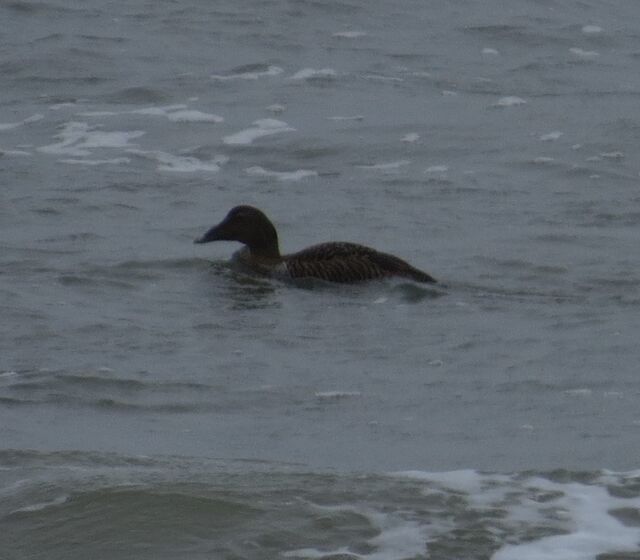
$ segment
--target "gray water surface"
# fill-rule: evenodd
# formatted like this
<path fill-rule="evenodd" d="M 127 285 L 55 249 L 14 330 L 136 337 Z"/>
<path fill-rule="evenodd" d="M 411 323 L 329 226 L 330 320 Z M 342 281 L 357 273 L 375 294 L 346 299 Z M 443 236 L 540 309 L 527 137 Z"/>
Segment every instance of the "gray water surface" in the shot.
<path fill-rule="evenodd" d="M 638 105 L 640 98 L 640 11 L 634 3 L 568 2 L 279 2 L 64 2 L 48 0 L 2 3 L 0 133 L 0 442 L 8 468 L 28 468 L 33 454 L 50 466 L 71 454 L 67 467 L 74 472 L 77 453 L 118 481 L 106 457 L 129 463 L 139 456 L 156 457 L 164 485 L 183 461 L 223 461 L 232 476 L 240 460 L 263 461 L 279 473 L 382 473 L 390 471 L 589 471 L 597 487 L 601 469 L 636 470 L 640 427 L 638 227 L 640 223 Z M 247 274 L 228 263 L 237 244 L 193 245 L 192 240 L 242 202 L 260 207 L 274 220 L 285 252 L 328 240 L 360 242 L 400 256 L 441 280 L 435 289 L 400 281 L 351 286 L 295 285 Z M 370 542 L 372 558 L 411 557 L 393 553 Z M 37 492 L 15 507 L 58 499 Z M 476 557 L 485 557 L 507 542 L 498 540 Z M 401 509 L 404 493 L 388 502 Z M 59 495 L 68 495 L 66 478 Z"/>

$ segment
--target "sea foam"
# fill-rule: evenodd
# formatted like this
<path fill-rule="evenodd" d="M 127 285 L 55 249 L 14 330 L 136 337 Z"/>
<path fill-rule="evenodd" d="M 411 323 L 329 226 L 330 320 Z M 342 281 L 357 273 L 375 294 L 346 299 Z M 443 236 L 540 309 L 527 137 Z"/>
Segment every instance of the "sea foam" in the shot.
<path fill-rule="evenodd" d="M 74 156 L 78 157 L 91 155 L 91 150 L 105 148 L 122 148 L 131 147 L 130 140 L 143 136 L 145 131 L 110 131 L 106 132 L 97 127 L 91 127 L 88 123 L 71 121 L 62 126 L 62 131 L 54 137 L 59 138 L 60 142 L 40 147 L 36 149 L 43 153 Z"/>
<path fill-rule="evenodd" d="M 266 169 L 259 166 L 253 166 L 244 170 L 250 175 L 268 177 L 272 177 L 281 181 L 297 181 L 307 177 L 311 177 L 319 175 L 316 171 L 302 169 L 288 172 L 280 172 Z"/>
<path fill-rule="evenodd" d="M 573 54 L 580 57 L 587 58 L 594 58 L 599 56 L 599 53 L 596 51 L 591 51 L 585 50 L 581 48 L 573 47 L 575 48 L 570 48 L 569 51 Z"/>
<path fill-rule="evenodd" d="M 173 122 L 190 122 L 219 123 L 223 122 L 224 118 L 218 115 L 188 108 L 186 104 L 175 104 L 166 106 L 155 106 L 118 112 L 110 111 L 91 111 L 79 113 L 78 116 L 87 117 L 102 117 L 131 114 L 135 115 L 154 116 L 164 117 Z"/>
<path fill-rule="evenodd" d="M 256 80 L 262 77 L 270 77 L 277 76 L 283 73 L 284 71 L 281 67 L 275 66 L 269 66 L 264 70 L 242 72 L 226 75 L 212 75 L 211 78 L 218 81 L 239 80 Z"/>
<path fill-rule="evenodd" d="M 310 68 L 306 68 L 300 70 L 288 78 L 291 80 L 303 80 L 327 78 L 335 78 L 337 75 L 336 71 L 330 68 L 316 69 Z"/>
<path fill-rule="evenodd" d="M 214 114 L 206 113 L 196 110 L 181 110 L 172 112 L 167 115 L 168 119 L 175 122 L 208 122 L 219 123 L 224 121 L 223 117 Z"/>
<path fill-rule="evenodd" d="M 166 152 L 160 151 L 128 150 L 128 152 L 155 161 L 159 164 L 157 168 L 160 171 L 165 171 L 182 173 L 201 172 L 218 172 L 221 166 L 228 161 L 227 157 L 222 155 L 216 156 L 211 160 L 205 161 L 199 159 L 191 156 L 177 156 Z"/>
<path fill-rule="evenodd" d="M 358 391 L 321 391 L 315 393 L 315 397 L 320 400 L 337 400 L 347 398 L 361 397 L 361 393 Z"/>
<path fill-rule="evenodd" d="M 515 96 L 506 96 L 499 99 L 494 105 L 496 107 L 508 107 L 522 105 L 526 103 L 525 99 Z"/>
<path fill-rule="evenodd" d="M 41 511 L 53 507 L 61 505 L 70 500 L 70 496 L 61 496 L 59 497 L 47 502 L 38 503 L 22 507 L 13 511 L 12 513 L 31 513 Z"/>
<path fill-rule="evenodd" d="M 31 153 L 24 150 L 13 150 L 11 149 L 7 150 L 0 148 L 0 156 L 9 156 L 22 157 L 29 156 L 33 155 Z"/>
<path fill-rule="evenodd" d="M 355 115 L 347 116 L 335 115 L 337 116 L 333 116 L 325 117 L 329 120 L 338 121 L 360 121 L 364 120 L 364 116 L 362 115 Z"/>
<path fill-rule="evenodd" d="M 582 27 L 582 32 L 585 34 L 598 34 L 602 32 L 603 28 L 599 26 L 595 25 L 586 25 Z"/>
<path fill-rule="evenodd" d="M 635 493 L 615 493 L 615 487 L 627 480 L 637 478 L 637 472 L 617 474 L 606 472 L 587 483 L 577 482 L 560 482 L 540 476 L 529 476 L 480 473 L 472 469 L 439 473 L 416 471 L 399 472 L 392 475 L 423 482 L 425 496 L 440 494 L 456 496 L 467 504 L 469 516 L 482 515 L 488 531 L 496 535 L 510 535 L 506 540 L 498 536 L 495 541 L 501 545 L 491 558 L 496 560 L 596 560 L 603 555 L 618 555 L 626 552 L 637 553 L 640 540 L 640 531 L 636 523 L 624 523 L 615 512 L 637 511 L 640 506 L 640 497 Z M 434 527 L 430 540 L 435 540 L 445 529 Z M 551 526 L 556 534 L 548 535 Z M 491 513 L 497 511 L 503 512 L 496 516 Z"/>
<path fill-rule="evenodd" d="M 368 551 L 355 554 L 348 547 L 342 546 L 329 551 L 312 548 L 305 548 L 288 551 L 283 554 L 285 558 L 357 558 L 363 560 L 399 560 L 410 558 L 423 557 L 426 548 L 427 532 L 425 526 L 415 520 L 406 519 L 400 514 L 377 511 L 364 507 L 351 506 L 347 505 L 327 506 L 312 504 L 313 508 L 322 511 L 327 516 L 351 513 L 367 520 L 377 534 L 366 541 Z"/>
<path fill-rule="evenodd" d="M 557 131 L 553 131 L 542 135 L 538 138 L 542 141 L 554 141 L 558 139 L 562 136 L 563 136 L 563 132 Z"/>
<path fill-rule="evenodd" d="M 22 126 L 25 124 L 27 124 L 40 121 L 45 117 L 41 114 L 35 114 L 18 122 L 8 123 L 0 123 L 0 131 L 11 130 Z"/>
<path fill-rule="evenodd" d="M 408 133 L 401 138 L 401 141 L 408 143 L 413 143 L 419 140 L 420 136 L 416 133 Z"/>
<path fill-rule="evenodd" d="M 65 163 L 75 165 L 96 166 L 99 165 L 121 165 L 126 164 L 131 162 L 130 158 L 124 157 L 117 157 L 119 158 L 103 159 L 76 159 L 70 158 L 58 160 L 62 163 Z"/>
<path fill-rule="evenodd" d="M 275 119 L 260 119 L 253 122 L 251 128 L 245 129 L 233 134 L 223 137 L 223 142 L 228 145 L 249 145 L 255 140 L 262 137 L 288 132 L 292 132 L 296 130 L 285 122 Z"/>
<path fill-rule="evenodd" d="M 399 160 L 390 162 L 379 163 L 368 165 L 361 165 L 355 166 L 361 169 L 378 170 L 387 171 L 394 170 L 407 165 L 411 163 L 410 160 Z"/>
<path fill-rule="evenodd" d="M 444 165 L 434 165 L 425 169 L 425 173 L 445 173 L 449 170 L 448 166 Z"/>
<path fill-rule="evenodd" d="M 342 38 L 349 38 L 347 39 L 359 38 L 367 35 L 367 33 L 362 31 L 350 30 L 351 31 L 347 31 L 337 32 L 332 34 L 333 37 Z"/>
<path fill-rule="evenodd" d="M 556 497 L 547 503 L 547 508 L 563 513 L 570 523 L 566 534 L 545 537 L 520 544 L 507 544 L 493 555 L 493 560 L 555 560 L 559 558 L 566 560 L 597 560 L 601 555 L 628 552 L 637 552 L 640 533 L 637 527 L 627 526 L 611 515 L 610 511 L 620 508 L 640 508 L 640 498 L 615 498 L 603 487 L 576 483 L 564 484 L 556 483 L 543 479 L 533 479 L 530 485 L 544 492 L 561 493 L 560 497 Z"/>

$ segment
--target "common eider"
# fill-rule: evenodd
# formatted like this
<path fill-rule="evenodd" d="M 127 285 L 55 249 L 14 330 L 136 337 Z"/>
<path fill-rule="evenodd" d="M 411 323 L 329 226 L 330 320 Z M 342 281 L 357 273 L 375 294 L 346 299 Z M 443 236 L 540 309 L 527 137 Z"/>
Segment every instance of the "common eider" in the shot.
<path fill-rule="evenodd" d="M 206 243 L 214 241 L 238 241 L 246 246 L 238 254 L 239 260 L 262 272 L 279 272 L 290 278 L 315 278 L 330 282 L 347 283 L 398 276 L 426 283 L 437 282 L 432 276 L 416 268 L 399 258 L 362 245 L 346 242 L 331 242 L 319 244 L 288 255 L 280 255 L 278 237 L 275 227 L 263 212 L 252 206 L 243 205 L 232 208 L 223 221 L 211 228 L 194 243 Z"/>

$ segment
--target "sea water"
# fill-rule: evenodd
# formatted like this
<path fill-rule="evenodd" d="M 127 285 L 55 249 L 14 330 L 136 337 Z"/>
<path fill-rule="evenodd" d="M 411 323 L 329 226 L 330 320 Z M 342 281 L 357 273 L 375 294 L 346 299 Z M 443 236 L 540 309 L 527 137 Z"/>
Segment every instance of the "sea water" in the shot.
<path fill-rule="evenodd" d="M 626 559 L 640 556 L 639 267 L 638 61 L 640 9 L 634 3 L 568 2 L 380 2 L 376 1 L 206 2 L 16 0 L 1 3 L 0 198 L 0 558 L 165 558 L 560 559 Z M 285 253 L 330 240 L 360 242 L 400 256 L 439 279 L 436 287 L 398 281 L 349 286 L 299 285 L 248 274 L 229 263 L 237 243 L 192 244 L 236 204 L 255 204 L 275 222 Z"/>

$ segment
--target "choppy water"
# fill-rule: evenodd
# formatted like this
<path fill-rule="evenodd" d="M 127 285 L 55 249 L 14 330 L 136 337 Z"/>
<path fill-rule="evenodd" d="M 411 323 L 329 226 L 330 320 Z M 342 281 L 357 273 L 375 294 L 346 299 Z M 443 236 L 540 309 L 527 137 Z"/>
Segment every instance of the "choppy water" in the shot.
<path fill-rule="evenodd" d="M 640 557 L 638 452 L 640 426 L 638 373 L 640 176 L 638 127 L 640 10 L 634 3 L 570 2 L 276 2 L 68 2 L 45 0 L 1 3 L 0 203 L 0 545 L 6 558 L 367 558 L 612 559 Z M 361 242 L 397 254 L 442 280 L 433 290 L 401 281 L 348 287 L 296 286 L 248 275 L 228 265 L 233 244 L 193 245 L 191 241 L 238 203 L 253 203 L 273 217 L 286 252 L 329 239 Z"/>

